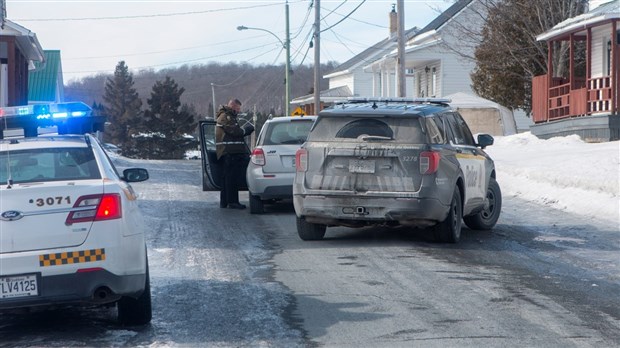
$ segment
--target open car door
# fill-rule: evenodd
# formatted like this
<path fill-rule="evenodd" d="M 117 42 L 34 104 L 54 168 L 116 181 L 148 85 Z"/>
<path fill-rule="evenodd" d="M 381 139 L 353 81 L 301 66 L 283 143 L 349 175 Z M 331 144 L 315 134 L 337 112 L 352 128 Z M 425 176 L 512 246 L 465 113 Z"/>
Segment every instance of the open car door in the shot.
<path fill-rule="evenodd" d="M 215 133 L 216 121 L 208 119 L 210 120 L 203 120 L 199 122 L 201 155 L 202 173 L 202 183 L 203 191 L 220 191 L 222 186 L 221 178 L 223 169 L 217 158 L 215 140 Z M 247 190 L 247 184 L 245 172 L 247 168 L 247 163 L 246 163 L 243 170 L 243 180 L 240 186 L 240 190 Z"/>

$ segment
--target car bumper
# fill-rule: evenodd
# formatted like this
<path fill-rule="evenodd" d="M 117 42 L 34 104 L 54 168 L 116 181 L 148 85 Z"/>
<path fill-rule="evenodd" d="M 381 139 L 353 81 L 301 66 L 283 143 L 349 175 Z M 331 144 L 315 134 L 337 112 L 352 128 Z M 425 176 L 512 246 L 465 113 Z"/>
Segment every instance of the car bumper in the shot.
<path fill-rule="evenodd" d="M 41 275 L 37 274 L 38 295 L 34 296 L 0 299 L 0 309 L 13 309 L 25 307 L 72 305 L 92 305 L 103 304 L 117 301 L 122 296 L 138 297 L 143 291 L 147 274 L 117 276 L 106 270 L 97 270 L 95 271 L 42 277 Z"/>
<path fill-rule="evenodd" d="M 247 178 L 248 188 L 251 194 L 258 196 L 263 200 L 272 199 L 288 199 L 292 198 L 292 187 L 295 173 L 280 173 L 264 174 L 261 168 L 253 168 L 248 171 Z"/>
<path fill-rule="evenodd" d="M 36 275 L 38 292 L 37 296 L 13 298 L 3 298 L 0 293 L 0 308 L 9 308 L 66 303 L 102 303 L 113 302 L 122 296 L 133 296 L 142 292 L 145 282 L 145 276 L 147 271 L 146 250 L 143 234 L 120 237 L 118 233 L 105 235 L 106 230 L 92 231 L 85 243 L 77 247 L 39 250 L 0 254 L 0 277 L 19 275 Z M 100 288 L 108 292 L 104 294 L 99 292 Z"/>
<path fill-rule="evenodd" d="M 449 205 L 442 204 L 438 199 L 404 197 L 394 198 L 366 196 L 362 197 L 309 195 L 294 195 L 293 200 L 296 213 L 299 217 L 305 217 L 307 221 L 329 225 L 349 225 L 353 222 L 364 222 L 368 224 L 377 224 L 392 222 L 402 225 L 424 227 L 433 225 L 445 219 L 449 210 Z"/>

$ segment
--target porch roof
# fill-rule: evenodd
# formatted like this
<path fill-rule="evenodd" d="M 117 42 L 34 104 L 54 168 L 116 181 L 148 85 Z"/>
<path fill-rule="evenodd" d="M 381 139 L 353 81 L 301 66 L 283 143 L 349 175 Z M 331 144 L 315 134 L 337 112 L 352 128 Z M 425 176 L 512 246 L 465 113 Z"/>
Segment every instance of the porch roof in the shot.
<path fill-rule="evenodd" d="M 338 87 L 332 88 L 326 90 L 320 91 L 320 101 L 326 103 L 330 103 L 342 100 L 348 97 L 352 97 L 353 95 L 348 86 L 342 86 Z M 314 99 L 314 94 L 310 94 L 298 97 L 290 101 L 292 105 L 302 105 L 312 103 Z"/>
<path fill-rule="evenodd" d="M 594 26 L 599 23 L 605 22 L 609 20 L 620 18 L 620 9 L 617 0 L 612 0 L 588 12 L 578 16 L 570 18 L 564 21 L 559 23 L 550 30 L 537 36 L 537 41 L 545 41 L 564 36 L 568 34 L 581 31 L 590 26 Z"/>
<path fill-rule="evenodd" d="M 14 36 L 23 55 L 30 61 L 37 61 L 43 63 L 45 62 L 45 58 L 43 50 L 37 38 L 35 33 L 9 20 L 5 20 L 4 28 L 0 28 L 0 35 L 5 36 Z"/>

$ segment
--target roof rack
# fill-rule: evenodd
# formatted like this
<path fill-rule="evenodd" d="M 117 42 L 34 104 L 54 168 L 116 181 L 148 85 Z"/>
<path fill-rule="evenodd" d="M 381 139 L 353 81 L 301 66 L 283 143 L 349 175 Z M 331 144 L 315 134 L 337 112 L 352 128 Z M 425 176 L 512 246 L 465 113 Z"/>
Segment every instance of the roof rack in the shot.
<path fill-rule="evenodd" d="M 413 98 L 391 97 L 384 98 L 376 97 L 350 97 L 342 101 L 338 101 L 334 104 L 341 104 L 364 103 L 383 103 L 387 104 L 392 103 L 406 103 L 429 104 L 433 104 L 448 105 L 451 101 L 451 99 L 443 98 Z"/>

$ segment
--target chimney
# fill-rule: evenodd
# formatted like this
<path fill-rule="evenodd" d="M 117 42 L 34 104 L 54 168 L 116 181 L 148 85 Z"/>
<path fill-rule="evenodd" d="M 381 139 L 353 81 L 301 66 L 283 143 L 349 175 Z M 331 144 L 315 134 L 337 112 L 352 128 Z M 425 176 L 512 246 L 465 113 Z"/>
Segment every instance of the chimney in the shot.
<path fill-rule="evenodd" d="M 397 35 L 398 19 L 397 14 L 395 8 L 395 4 L 392 4 L 392 9 L 389 15 L 389 23 L 390 21 L 389 30 L 390 30 L 389 34 L 389 38 L 393 38 Z"/>

